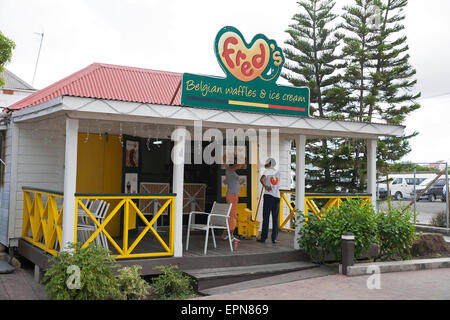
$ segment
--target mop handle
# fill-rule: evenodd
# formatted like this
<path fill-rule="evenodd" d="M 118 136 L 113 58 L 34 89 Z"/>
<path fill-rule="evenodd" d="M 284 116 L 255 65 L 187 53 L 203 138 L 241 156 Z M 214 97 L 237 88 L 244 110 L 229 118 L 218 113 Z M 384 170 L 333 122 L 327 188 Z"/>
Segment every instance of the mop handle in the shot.
<path fill-rule="evenodd" d="M 258 202 L 257 208 L 256 211 L 256 215 L 254 216 L 252 212 L 252 216 L 251 220 L 253 221 L 256 221 L 256 217 L 255 216 L 257 215 L 259 208 L 263 192 L 264 192 L 264 186 L 261 190 L 260 196 Z"/>

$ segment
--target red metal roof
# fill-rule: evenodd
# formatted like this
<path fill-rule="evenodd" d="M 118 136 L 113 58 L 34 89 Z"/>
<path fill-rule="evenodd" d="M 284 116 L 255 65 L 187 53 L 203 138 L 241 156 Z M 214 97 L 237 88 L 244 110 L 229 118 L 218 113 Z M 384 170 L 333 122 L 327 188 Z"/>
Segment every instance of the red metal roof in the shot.
<path fill-rule="evenodd" d="M 134 102 L 159 104 L 168 105 L 180 105 L 181 101 L 181 88 L 182 74 L 178 73 L 106 64 L 94 63 L 87 67 L 21 100 L 7 108 L 13 111 L 27 108 L 61 96 L 71 96 L 115 100 Z"/>

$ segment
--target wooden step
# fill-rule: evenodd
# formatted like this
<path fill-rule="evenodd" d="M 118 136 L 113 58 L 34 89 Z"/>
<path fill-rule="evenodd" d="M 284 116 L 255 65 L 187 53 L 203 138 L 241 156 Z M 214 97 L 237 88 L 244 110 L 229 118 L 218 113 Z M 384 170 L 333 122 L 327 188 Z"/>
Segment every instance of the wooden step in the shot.
<path fill-rule="evenodd" d="M 280 274 L 301 270 L 309 269 L 318 267 L 318 265 L 310 262 L 300 261 L 293 262 L 288 262 L 272 264 L 266 264 L 246 266 L 228 267 L 208 268 L 185 270 L 183 271 L 197 281 L 197 291 L 199 291 L 214 287 L 222 286 L 234 283 L 267 277 Z"/>
<path fill-rule="evenodd" d="M 300 270 L 252 280 L 236 283 L 230 284 L 223 286 L 209 288 L 201 290 L 198 293 L 202 295 L 212 295 L 223 294 L 243 290 L 262 287 L 279 284 L 302 280 L 314 278 L 322 277 L 330 275 L 338 274 L 338 267 L 319 266 L 315 268 Z"/>

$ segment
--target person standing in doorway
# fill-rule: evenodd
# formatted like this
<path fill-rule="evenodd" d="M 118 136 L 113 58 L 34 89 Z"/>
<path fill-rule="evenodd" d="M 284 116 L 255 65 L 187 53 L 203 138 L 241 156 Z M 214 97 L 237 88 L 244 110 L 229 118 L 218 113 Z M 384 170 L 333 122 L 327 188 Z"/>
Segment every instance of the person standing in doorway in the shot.
<path fill-rule="evenodd" d="M 277 243 L 278 229 L 278 220 L 280 200 L 280 194 L 279 190 L 280 180 L 280 175 L 279 171 L 275 169 L 276 163 L 275 159 L 271 158 L 268 158 L 265 163 L 265 170 L 260 180 L 261 183 L 264 189 L 263 201 L 263 221 L 261 235 L 257 241 L 264 243 L 268 236 L 268 231 L 270 215 L 272 215 L 272 230 L 271 239 L 273 243 Z"/>
<path fill-rule="evenodd" d="M 242 166 L 237 163 L 237 157 L 234 158 L 234 163 L 227 165 L 225 172 L 226 176 L 226 184 L 228 185 L 226 197 L 227 204 L 232 204 L 228 222 L 229 222 L 229 226 L 230 234 L 232 238 L 231 240 L 234 241 L 235 239 L 233 234 L 236 227 L 237 217 L 237 205 L 239 197 L 240 188 L 239 183 L 239 177 L 236 171 Z M 222 235 L 222 239 L 227 240 L 228 236 L 226 229 Z"/>

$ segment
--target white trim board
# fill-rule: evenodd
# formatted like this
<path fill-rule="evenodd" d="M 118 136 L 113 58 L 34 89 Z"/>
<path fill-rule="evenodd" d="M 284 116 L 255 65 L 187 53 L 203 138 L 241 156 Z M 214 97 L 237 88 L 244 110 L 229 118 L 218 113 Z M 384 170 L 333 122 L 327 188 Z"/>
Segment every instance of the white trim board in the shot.
<path fill-rule="evenodd" d="M 30 121 L 34 119 L 45 117 L 59 113 L 66 113 L 70 118 L 106 120 L 145 123 L 153 123 L 192 126 L 194 121 L 202 121 L 204 127 L 217 127 L 221 128 L 230 127 L 280 129 L 280 133 L 293 135 L 302 134 L 310 136 L 317 136 L 367 138 L 377 138 L 381 136 L 403 136 L 405 126 L 371 123 L 300 117 L 250 113 L 244 112 L 180 106 L 159 105 L 143 103 L 63 96 L 33 107 L 14 112 L 12 116 L 15 122 Z"/>

